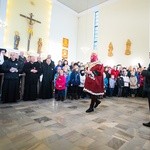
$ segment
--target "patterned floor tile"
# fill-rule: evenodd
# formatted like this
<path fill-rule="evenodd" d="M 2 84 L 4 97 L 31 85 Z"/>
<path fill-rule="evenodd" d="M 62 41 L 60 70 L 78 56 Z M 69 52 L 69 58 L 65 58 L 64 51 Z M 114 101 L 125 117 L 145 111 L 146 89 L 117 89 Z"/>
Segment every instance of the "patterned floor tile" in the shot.
<path fill-rule="evenodd" d="M 148 109 L 147 99 L 139 98 L 131 99 L 133 98 L 118 98 L 115 97 L 103 99 L 101 104 L 91 113 L 85 113 L 86 109 L 89 108 L 90 99 L 70 100 L 65 100 L 64 102 L 58 101 L 53 100 L 55 99 L 45 100 L 30 101 L 24 102 L 22 101 L 16 104 L 0 104 L 0 149 L 5 150 L 134 150 L 132 149 L 141 150 L 148 150 L 150 146 L 149 144 L 150 136 L 149 128 L 143 126 L 142 123 L 149 121 L 150 115 Z"/>

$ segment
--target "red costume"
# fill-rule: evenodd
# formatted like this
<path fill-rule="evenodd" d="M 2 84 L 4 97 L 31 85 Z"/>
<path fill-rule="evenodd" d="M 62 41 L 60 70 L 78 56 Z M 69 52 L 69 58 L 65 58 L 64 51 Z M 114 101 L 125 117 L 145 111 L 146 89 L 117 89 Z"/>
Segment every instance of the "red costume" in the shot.
<path fill-rule="evenodd" d="M 85 72 L 87 73 L 85 82 L 84 87 L 84 91 L 88 92 L 89 93 L 91 97 L 91 101 L 90 108 L 87 110 L 85 111 L 88 113 L 94 111 L 94 107 L 95 108 L 102 102 L 98 100 L 98 95 L 103 95 L 104 93 L 104 82 L 103 75 L 104 69 L 103 65 L 98 62 L 98 57 L 96 53 L 92 53 L 91 58 L 91 62 L 88 67 L 88 70 Z"/>
<path fill-rule="evenodd" d="M 92 74 L 86 76 L 85 84 L 84 87 L 84 91 L 85 91 L 93 95 L 103 95 L 104 93 L 104 81 L 103 76 L 104 68 L 102 64 L 93 62 L 92 64 L 91 62 L 91 65 L 95 65 L 94 66 L 90 68 L 90 72 L 91 70 Z"/>

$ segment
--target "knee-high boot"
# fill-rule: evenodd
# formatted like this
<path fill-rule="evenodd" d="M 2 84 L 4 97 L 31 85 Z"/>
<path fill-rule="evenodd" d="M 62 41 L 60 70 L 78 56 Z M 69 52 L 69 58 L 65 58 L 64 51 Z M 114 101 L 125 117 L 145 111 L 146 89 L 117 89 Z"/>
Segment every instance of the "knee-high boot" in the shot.
<path fill-rule="evenodd" d="M 95 108 L 102 102 L 96 98 L 95 104 L 94 107 Z"/>
<path fill-rule="evenodd" d="M 86 110 L 87 113 L 94 111 L 94 105 L 96 101 L 96 96 L 95 95 L 91 95 L 91 101 L 89 109 Z"/>

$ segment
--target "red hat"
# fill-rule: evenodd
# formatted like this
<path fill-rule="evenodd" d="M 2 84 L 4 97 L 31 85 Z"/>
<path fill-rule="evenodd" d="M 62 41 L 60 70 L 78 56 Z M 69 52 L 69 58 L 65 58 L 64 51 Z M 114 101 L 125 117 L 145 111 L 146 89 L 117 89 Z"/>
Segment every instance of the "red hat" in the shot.
<path fill-rule="evenodd" d="M 91 59 L 90 57 L 91 62 L 99 61 L 98 60 L 98 55 L 97 54 L 93 52 L 91 55 Z"/>

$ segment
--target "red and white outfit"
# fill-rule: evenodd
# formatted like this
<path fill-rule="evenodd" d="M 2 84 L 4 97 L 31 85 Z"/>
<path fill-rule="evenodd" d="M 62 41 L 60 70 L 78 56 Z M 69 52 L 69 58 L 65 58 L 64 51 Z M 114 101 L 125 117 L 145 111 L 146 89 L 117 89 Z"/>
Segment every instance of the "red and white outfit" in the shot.
<path fill-rule="evenodd" d="M 92 67 L 91 66 L 90 71 L 93 73 L 87 75 L 86 78 L 84 87 L 84 91 L 85 91 L 93 95 L 103 95 L 104 93 L 104 83 L 103 76 L 104 68 L 102 64 L 98 63 L 97 63 Z M 92 63 L 90 64 L 91 65 L 92 65 Z M 92 62 L 94 63 L 96 62 Z"/>
<path fill-rule="evenodd" d="M 91 103 L 89 109 L 86 110 L 87 113 L 94 111 L 94 107 L 95 108 L 102 102 L 98 100 L 98 96 L 100 95 L 104 95 L 104 82 L 103 75 L 104 69 L 103 65 L 98 62 L 98 57 L 96 53 L 92 53 L 91 58 L 91 64 L 90 62 L 88 70 L 85 72 L 87 73 L 84 87 L 84 91 L 88 92 L 90 94 L 91 98 Z"/>

